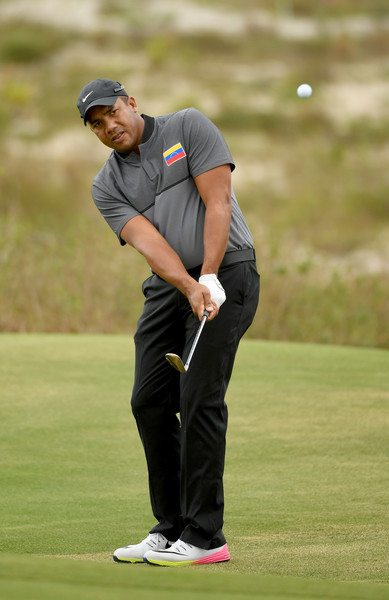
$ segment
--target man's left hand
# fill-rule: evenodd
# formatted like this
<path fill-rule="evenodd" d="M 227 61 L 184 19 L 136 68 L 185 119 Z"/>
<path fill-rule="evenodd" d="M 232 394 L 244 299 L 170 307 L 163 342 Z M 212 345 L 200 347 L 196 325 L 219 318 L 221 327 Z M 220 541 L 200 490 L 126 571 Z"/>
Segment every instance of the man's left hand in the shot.
<path fill-rule="evenodd" d="M 211 295 L 211 300 L 214 301 L 218 308 L 225 302 L 226 298 L 225 290 L 218 279 L 216 274 L 206 274 L 199 277 L 199 283 L 206 286 L 209 290 Z"/>

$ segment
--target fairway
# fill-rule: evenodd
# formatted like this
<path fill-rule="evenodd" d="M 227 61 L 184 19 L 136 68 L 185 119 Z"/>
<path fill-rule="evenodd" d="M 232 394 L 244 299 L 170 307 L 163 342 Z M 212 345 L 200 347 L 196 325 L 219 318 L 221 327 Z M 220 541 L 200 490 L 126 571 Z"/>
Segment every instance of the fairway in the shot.
<path fill-rule="evenodd" d="M 0 476 L 2 484 L 1 515 L 0 596 L 6 598 L 125 598 L 133 591 L 137 598 L 181 596 L 211 598 L 389 598 L 388 551 L 388 442 L 389 352 L 381 350 L 255 341 L 242 342 L 227 399 L 230 414 L 225 481 L 226 502 L 225 531 L 232 557 L 231 563 L 175 570 L 154 568 L 146 565 L 114 565 L 111 556 L 116 547 L 142 539 L 154 523 L 149 506 L 145 462 L 136 427 L 129 410 L 134 348 L 130 336 L 15 334 L 0 335 L 1 405 Z"/>
<path fill-rule="evenodd" d="M 341 600 L 387 600 L 389 585 L 347 583 L 269 576 L 233 574 L 226 572 L 208 572 L 203 568 L 164 569 L 145 565 L 116 565 L 98 564 L 87 561 L 77 562 L 64 559 L 29 557 L 18 557 L 7 555 L 0 556 L 0 596 L 6 600 L 101 600 L 118 600 L 132 598 L 143 600 L 151 600 L 157 596 L 161 600 L 177 600 L 181 598 L 188 600 L 246 600 L 250 599 L 275 600 L 322 600 L 326 599 Z"/>

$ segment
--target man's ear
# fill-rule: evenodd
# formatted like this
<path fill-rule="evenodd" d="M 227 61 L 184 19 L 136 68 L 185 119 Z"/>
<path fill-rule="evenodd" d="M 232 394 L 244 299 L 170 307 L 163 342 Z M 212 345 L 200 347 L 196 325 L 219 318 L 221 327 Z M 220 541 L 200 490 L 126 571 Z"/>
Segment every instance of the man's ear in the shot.
<path fill-rule="evenodd" d="M 128 97 L 127 98 L 127 104 L 130 106 L 133 111 L 133 112 L 137 113 L 138 111 L 138 107 L 135 98 L 131 96 L 130 96 Z"/>

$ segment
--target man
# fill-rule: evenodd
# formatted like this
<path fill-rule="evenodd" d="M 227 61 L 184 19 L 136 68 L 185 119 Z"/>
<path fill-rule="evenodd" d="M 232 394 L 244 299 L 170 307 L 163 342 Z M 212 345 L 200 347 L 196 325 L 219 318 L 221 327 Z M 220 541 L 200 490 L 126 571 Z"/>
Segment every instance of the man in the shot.
<path fill-rule="evenodd" d="M 144 306 L 135 334 L 135 373 L 131 404 L 145 452 L 148 469 L 151 506 L 157 523 L 142 542 L 115 550 L 113 558 L 119 562 L 144 562 L 172 566 L 228 561 L 230 556 L 222 529 L 224 504 L 223 479 L 227 422 L 227 408 L 224 400 L 239 342 L 254 318 L 259 296 L 259 277 L 256 268 L 252 237 L 231 188 L 231 174 L 234 164 L 222 134 L 203 114 L 193 108 L 154 118 L 139 114 L 135 99 L 129 96 L 120 83 L 107 79 L 96 79 L 82 89 L 77 104 L 81 116 L 101 142 L 114 150 L 93 181 L 92 194 L 97 207 L 123 245 L 128 244 L 143 254 L 153 273 L 143 284 Z M 179 374 L 165 359 L 165 353 L 175 353 L 186 358 L 205 309 L 209 314 L 187 373 Z"/>

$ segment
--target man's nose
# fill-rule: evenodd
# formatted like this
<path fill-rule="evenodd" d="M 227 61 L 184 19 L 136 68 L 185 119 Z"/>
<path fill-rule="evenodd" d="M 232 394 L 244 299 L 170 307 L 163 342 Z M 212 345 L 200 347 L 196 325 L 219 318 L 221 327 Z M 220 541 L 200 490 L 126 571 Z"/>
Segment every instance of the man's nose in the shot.
<path fill-rule="evenodd" d="M 116 126 L 116 123 L 114 119 L 110 117 L 107 117 L 106 122 L 106 130 L 108 133 L 112 133 L 113 132 Z"/>

